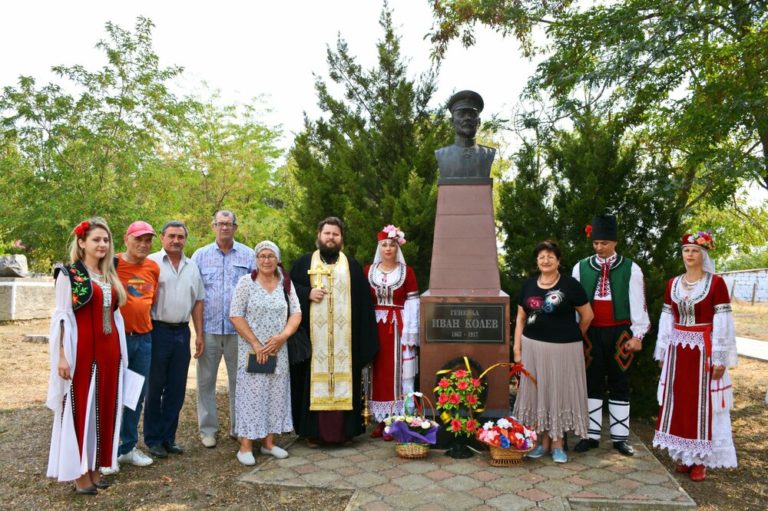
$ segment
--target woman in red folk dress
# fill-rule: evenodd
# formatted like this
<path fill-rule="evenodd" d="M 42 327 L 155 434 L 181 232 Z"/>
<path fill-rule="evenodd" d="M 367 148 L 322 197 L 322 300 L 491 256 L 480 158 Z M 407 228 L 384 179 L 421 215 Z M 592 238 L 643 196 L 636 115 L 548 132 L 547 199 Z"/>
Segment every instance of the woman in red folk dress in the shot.
<path fill-rule="evenodd" d="M 106 488 L 110 484 L 101 478 L 99 468 L 117 468 L 117 450 L 122 412 L 122 388 L 124 372 L 128 365 L 123 321 L 118 308 L 125 302 L 126 295 L 114 268 L 112 235 L 103 219 L 93 218 L 79 224 L 74 230 L 75 237 L 70 248 L 71 264 L 55 269 L 56 307 L 50 328 L 50 373 L 47 406 L 55 412 L 47 475 L 60 481 L 74 481 L 76 493 L 83 495 L 95 495 L 98 488 Z"/>
<path fill-rule="evenodd" d="M 666 448 L 671 458 L 678 463 L 677 472 L 690 474 L 692 481 L 705 480 L 707 467 L 736 467 L 737 461 L 731 432 L 730 411 L 733 405 L 733 391 L 727 367 L 736 366 L 737 358 L 734 326 L 728 291 L 724 279 L 714 274 L 714 265 L 708 251 L 714 247 L 714 241 L 709 233 L 701 231 L 695 234 L 686 234 L 682 239 L 682 255 L 686 270 L 684 274 L 671 279 L 667 285 L 654 358 L 659 361 L 662 371 L 658 389 L 660 409 L 653 446 Z"/>
<path fill-rule="evenodd" d="M 378 330 L 379 350 L 372 365 L 370 410 L 378 424 L 371 436 L 380 437 L 383 432 L 383 419 L 394 410 L 395 414 L 403 413 L 403 404 L 399 397 L 414 390 L 414 382 L 418 367 L 417 352 L 419 341 L 419 294 L 415 273 L 405 262 L 400 246 L 405 243 L 404 233 L 391 224 L 378 233 L 378 244 L 373 264 L 365 267 L 374 304 Z M 385 435 L 386 440 L 392 439 Z"/>

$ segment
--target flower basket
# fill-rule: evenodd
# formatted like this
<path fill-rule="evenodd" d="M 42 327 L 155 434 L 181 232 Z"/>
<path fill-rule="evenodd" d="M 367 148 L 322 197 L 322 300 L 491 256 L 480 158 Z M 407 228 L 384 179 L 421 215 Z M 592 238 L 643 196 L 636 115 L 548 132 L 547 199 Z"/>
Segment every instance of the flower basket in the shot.
<path fill-rule="evenodd" d="M 394 415 L 394 402 L 391 409 L 391 415 L 384 420 L 385 426 L 385 433 L 391 435 L 395 440 L 395 452 L 399 457 L 407 459 L 424 459 L 428 454 L 430 445 L 436 443 L 438 424 L 424 416 L 424 402 L 426 401 L 434 417 L 434 407 L 427 397 L 419 392 L 411 392 L 403 397 L 403 415 Z"/>
<path fill-rule="evenodd" d="M 534 447 L 522 451 L 515 449 L 503 448 L 489 445 L 490 453 L 490 465 L 500 467 L 511 466 L 521 464 L 526 454 L 531 451 Z"/>
<path fill-rule="evenodd" d="M 395 443 L 395 451 L 398 457 L 406 459 L 423 459 L 427 457 L 429 450 L 429 445 L 420 443 Z"/>
<path fill-rule="evenodd" d="M 524 426 L 512 416 L 499 419 L 495 422 L 487 421 L 477 433 L 477 438 L 490 447 L 490 465 L 495 466 L 511 466 L 521 463 L 524 456 L 536 446 L 537 436 L 535 431 Z"/>

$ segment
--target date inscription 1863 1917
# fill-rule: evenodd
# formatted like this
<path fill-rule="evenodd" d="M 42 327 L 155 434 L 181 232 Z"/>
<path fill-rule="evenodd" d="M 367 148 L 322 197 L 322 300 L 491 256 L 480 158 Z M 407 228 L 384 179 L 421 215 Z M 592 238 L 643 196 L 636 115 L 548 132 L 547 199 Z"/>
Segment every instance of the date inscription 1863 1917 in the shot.
<path fill-rule="evenodd" d="M 467 342 L 504 343 L 504 314 L 505 310 L 503 304 L 428 303 L 424 303 L 425 309 L 426 338 L 427 342 Z"/>

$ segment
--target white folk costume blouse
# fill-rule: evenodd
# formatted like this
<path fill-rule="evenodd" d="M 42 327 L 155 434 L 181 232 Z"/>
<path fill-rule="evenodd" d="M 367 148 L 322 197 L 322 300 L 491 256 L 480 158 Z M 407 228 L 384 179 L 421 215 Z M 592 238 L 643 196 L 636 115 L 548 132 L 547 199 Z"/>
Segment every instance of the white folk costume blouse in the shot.
<path fill-rule="evenodd" d="M 653 443 L 655 447 L 666 448 L 673 459 L 686 465 L 701 464 L 708 467 L 735 467 L 737 463 L 731 432 L 730 411 L 733 406 L 733 391 L 728 371 L 718 380 L 711 380 L 711 371 L 714 366 L 735 366 L 737 362 L 735 332 L 728 291 L 723 278 L 706 272 L 704 277 L 690 289 L 683 285 L 683 276 L 672 278 L 667 285 L 654 358 L 663 363 L 657 396 L 661 407 Z"/>
<path fill-rule="evenodd" d="M 62 481 L 73 481 L 90 470 L 95 470 L 96 459 L 95 390 L 95 382 L 92 378 L 88 393 L 88 408 L 85 424 L 83 454 L 81 458 L 74 421 L 73 401 L 70 397 L 71 381 L 62 379 L 58 374 L 59 351 L 60 341 L 63 331 L 63 348 L 72 378 L 78 369 L 75 364 L 77 354 L 78 334 L 74 308 L 82 298 L 73 292 L 70 280 L 66 275 L 66 271 L 60 271 L 56 279 L 55 289 L 56 295 L 56 306 L 51 321 L 49 342 L 50 350 L 50 372 L 46 406 L 54 411 L 54 416 L 48 465 L 47 476 Z M 128 360 L 123 318 L 118 308 L 113 306 L 113 317 L 115 326 L 118 330 L 121 360 L 119 367 L 116 423 L 113 438 L 111 468 L 117 468 L 117 456 L 122 418 L 124 372 L 128 367 Z"/>

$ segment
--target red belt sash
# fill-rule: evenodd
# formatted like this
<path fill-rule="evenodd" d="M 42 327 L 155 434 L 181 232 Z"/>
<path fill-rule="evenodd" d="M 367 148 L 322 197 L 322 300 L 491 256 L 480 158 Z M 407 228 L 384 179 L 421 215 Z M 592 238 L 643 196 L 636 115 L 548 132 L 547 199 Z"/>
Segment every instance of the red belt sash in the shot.
<path fill-rule="evenodd" d="M 674 328 L 681 331 L 700 332 L 703 334 L 705 349 L 705 353 L 706 357 L 705 362 L 705 367 L 706 371 L 709 371 L 712 352 L 712 334 L 713 328 L 712 324 L 688 326 L 680 325 L 675 324 Z"/>

